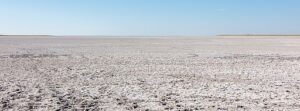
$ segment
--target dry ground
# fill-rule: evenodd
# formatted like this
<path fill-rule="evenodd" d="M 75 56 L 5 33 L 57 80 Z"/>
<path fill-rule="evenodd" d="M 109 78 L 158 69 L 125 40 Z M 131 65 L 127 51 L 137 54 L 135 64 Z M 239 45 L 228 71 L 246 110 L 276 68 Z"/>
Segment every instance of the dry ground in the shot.
<path fill-rule="evenodd" d="M 73 109 L 86 110 L 106 110 L 110 111 L 121 110 L 153 111 L 168 110 L 182 110 L 186 111 L 197 110 L 300 110 L 300 39 L 280 37 L 272 38 L 205 38 L 201 39 L 191 38 L 146 38 L 142 39 L 134 38 L 129 39 L 121 38 L 90 38 L 36 37 L 16 37 L 0 36 L 0 110 L 69 110 Z"/>

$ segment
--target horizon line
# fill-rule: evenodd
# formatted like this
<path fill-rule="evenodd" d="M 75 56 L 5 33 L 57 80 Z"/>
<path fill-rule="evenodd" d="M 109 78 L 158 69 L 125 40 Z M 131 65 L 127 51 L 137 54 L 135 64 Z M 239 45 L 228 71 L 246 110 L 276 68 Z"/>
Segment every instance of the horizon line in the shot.
<path fill-rule="evenodd" d="M 57 36 L 55 37 L 64 36 L 66 37 L 71 36 L 94 36 L 111 37 L 196 37 L 213 36 L 300 36 L 300 34 L 225 34 L 209 35 L 87 35 L 89 34 L 85 35 L 80 35 L 82 34 L 75 35 L 77 34 L 71 35 L 72 34 L 68 35 L 56 35 L 40 34 L 0 34 L 0 36 Z"/>

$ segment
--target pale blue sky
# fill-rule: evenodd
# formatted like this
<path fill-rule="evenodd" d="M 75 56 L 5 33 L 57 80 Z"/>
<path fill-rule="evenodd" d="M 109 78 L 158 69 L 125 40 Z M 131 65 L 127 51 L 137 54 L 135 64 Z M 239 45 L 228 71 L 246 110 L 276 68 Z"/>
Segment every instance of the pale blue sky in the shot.
<path fill-rule="evenodd" d="M 233 34 L 300 34 L 300 0 L 0 0 L 0 34 L 39 34 L 62 35 L 146 35 L 150 36 L 169 35 L 185 35 L 189 36 L 200 35 Z"/>

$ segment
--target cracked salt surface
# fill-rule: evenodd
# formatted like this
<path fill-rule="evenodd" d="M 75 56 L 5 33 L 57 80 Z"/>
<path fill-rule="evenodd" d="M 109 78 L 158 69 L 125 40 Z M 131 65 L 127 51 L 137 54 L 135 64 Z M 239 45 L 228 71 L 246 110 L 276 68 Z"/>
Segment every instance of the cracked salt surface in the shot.
<path fill-rule="evenodd" d="M 0 38 L 0 98 L 0 110 L 109 110 L 113 111 L 118 110 L 142 110 L 146 111 L 169 110 L 180 110 L 184 111 L 197 110 L 300 110 L 300 75 L 300 44 L 300 39 L 272 39 L 271 43 L 269 39 L 220 39 L 216 38 L 206 39 L 105 39 L 79 39 L 41 38 L 33 41 L 33 39 L 7 38 Z M 289 41 L 293 43 L 293 46 L 288 46 Z"/>

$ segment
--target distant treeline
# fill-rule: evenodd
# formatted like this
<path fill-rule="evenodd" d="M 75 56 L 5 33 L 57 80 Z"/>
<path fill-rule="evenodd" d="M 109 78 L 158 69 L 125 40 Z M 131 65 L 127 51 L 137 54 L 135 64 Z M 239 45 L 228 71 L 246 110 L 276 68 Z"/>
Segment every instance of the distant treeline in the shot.
<path fill-rule="evenodd" d="M 0 36 L 52 36 L 50 35 L 1 35 L 0 33 Z"/>
<path fill-rule="evenodd" d="M 225 34 L 221 35 L 216 35 L 219 36 L 300 36 L 300 33 L 299 35 L 295 34 L 297 35 L 282 34 L 242 34 L 238 35 L 232 34 Z"/>

